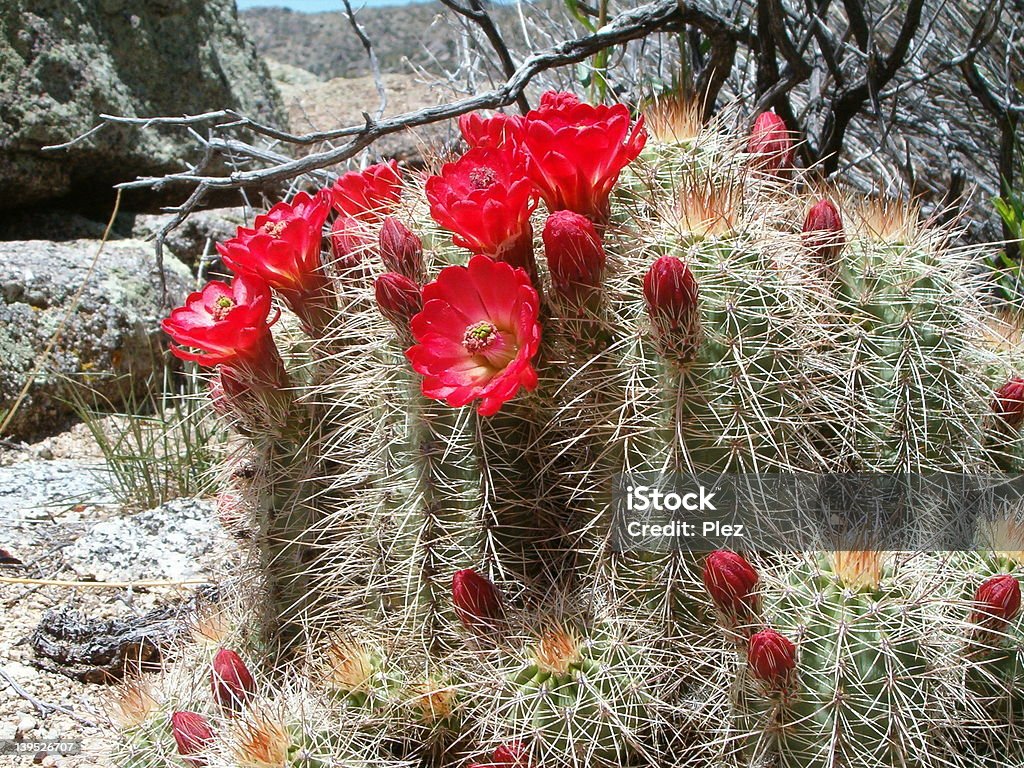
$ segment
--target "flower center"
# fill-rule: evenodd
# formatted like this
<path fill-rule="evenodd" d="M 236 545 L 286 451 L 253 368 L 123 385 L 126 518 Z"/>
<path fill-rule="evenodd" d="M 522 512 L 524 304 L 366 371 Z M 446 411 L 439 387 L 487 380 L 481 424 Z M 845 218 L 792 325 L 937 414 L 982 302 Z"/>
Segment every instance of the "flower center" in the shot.
<path fill-rule="evenodd" d="M 280 237 L 287 225 L 286 221 L 270 222 L 269 221 L 264 224 L 262 228 L 264 232 L 274 238 Z"/>
<path fill-rule="evenodd" d="M 232 308 L 236 306 L 234 301 L 230 298 L 226 296 L 221 296 L 216 301 L 212 313 L 214 321 L 220 321 L 225 319 Z"/>
<path fill-rule="evenodd" d="M 497 174 L 493 169 L 486 167 L 477 167 L 470 171 L 469 178 L 472 185 L 477 189 L 485 189 L 491 186 L 495 183 Z"/>
<path fill-rule="evenodd" d="M 481 321 L 467 328 L 464 335 L 463 344 L 467 351 L 473 354 L 478 354 L 487 350 L 499 337 L 497 328 L 491 323 L 487 321 Z"/>

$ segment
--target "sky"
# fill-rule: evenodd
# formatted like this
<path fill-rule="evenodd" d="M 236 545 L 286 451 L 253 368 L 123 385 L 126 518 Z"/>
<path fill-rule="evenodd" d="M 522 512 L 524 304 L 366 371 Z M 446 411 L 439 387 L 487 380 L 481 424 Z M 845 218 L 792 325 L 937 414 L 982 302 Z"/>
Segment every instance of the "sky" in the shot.
<path fill-rule="evenodd" d="M 306 12 L 339 11 L 344 10 L 343 0 L 237 0 L 237 5 L 240 10 L 257 7 L 284 7 L 295 11 Z M 363 7 L 375 7 L 391 5 L 403 5 L 416 0 L 350 0 L 354 10 Z"/>

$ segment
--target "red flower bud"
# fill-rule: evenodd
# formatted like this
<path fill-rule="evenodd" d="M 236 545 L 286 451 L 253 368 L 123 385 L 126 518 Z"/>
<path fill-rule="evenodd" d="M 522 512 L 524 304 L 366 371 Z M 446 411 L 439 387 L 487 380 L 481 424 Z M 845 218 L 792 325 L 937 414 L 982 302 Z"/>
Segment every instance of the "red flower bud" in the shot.
<path fill-rule="evenodd" d="M 1012 575 L 1003 574 L 989 578 L 978 587 L 974 597 L 975 608 L 969 618 L 970 622 L 991 631 L 1002 631 L 1008 622 L 1014 619 L 1020 611 L 1021 603 L 1021 590 L 1019 582 Z"/>
<path fill-rule="evenodd" d="M 199 768 L 207 764 L 206 759 L 194 756 L 206 749 L 215 738 L 211 727 L 207 719 L 200 714 L 188 711 L 177 711 L 172 714 L 170 719 L 172 733 L 177 746 L 178 753 L 183 757 L 186 764 Z"/>
<path fill-rule="evenodd" d="M 643 290 L 655 332 L 664 352 L 678 356 L 683 362 L 691 359 L 699 344 L 700 334 L 700 322 L 698 304 L 698 287 L 692 272 L 684 262 L 675 257 L 665 256 L 656 260 L 644 277 Z"/>
<path fill-rule="evenodd" d="M 484 763 L 472 763 L 467 768 L 529 768 L 530 764 L 529 755 L 521 742 L 513 742 L 499 746 L 495 749 L 489 761 Z"/>
<path fill-rule="evenodd" d="M 256 688 L 254 679 L 241 658 L 233 651 L 221 648 L 217 653 L 213 661 L 211 676 L 211 685 L 214 698 L 222 710 L 235 713 L 255 694 Z"/>
<path fill-rule="evenodd" d="M 600 284 L 606 261 L 606 256 L 601 240 L 592 221 L 584 216 L 569 210 L 561 210 L 551 214 L 546 221 L 543 233 L 545 252 L 555 293 L 567 298 L 578 298 L 580 294 L 597 289 Z"/>
<path fill-rule="evenodd" d="M 846 243 L 843 227 L 843 221 L 839 210 L 832 202 L 826 199 L 822 199 L 809 209 L 803 225 L 802 234 L 804 244 L 822 263 L 828 264 L 834 261 Z"/>
<path fill-rule="evenodd" d="M 502 745 L 496 748 L 492 755 L 492 762 L 497 765 L 502 766 L 510 766 L 514 768 L 528 768 L 530 762 L 528 753 L 523 744 L 517 741 Z"/>
<path fill-rule="evenodd" d="M 340 275 L 350 277 L 365 276 L 369 274 L 364 264 L 364 259 L 377 243 L 364 223 L 356 219 L 339 216 L 335 221 L 329 236 L 335 268 Z"/>
<path fill-rule="evenodd" d="M 400 330 L 408 330 L 412 318 L 422 310 L 423 304 L 422 296 L 420 287 L 407 276 L 393 272 L 389 272 L 377 278 L 374 285 L 377 304 L 382 314 Z"/>
<path fill-rule="evenodd" d="M 995 394 L 995 398 L 992 404 L 992 409 L 996 415 L 1000 417 L 1006 425 L 1013 429 L 1019 428 L 1024 417 L 1024 377 L 1014 377 L 1001 386 Z"/>
<path fill-rule="evenodd" d="M 452 597 L 456 614 L 464 627 L 470 630 L 483 629 L 493 629 L 503 618 L 503 609 L 500 594 L 492 582 L 471 569 L 465 569 L 454 572 L 452 584 Z"/>
<path fill-rule="evenodd" d="M 796 664 L 796 647 L 790 640 L 773 629 L 766 628 L 750 637 L 748 648 L 748 666 L 754 676 L 776 690 L 780 690 L 785 687 Z"/>
<path fill-rule="evenodd" d="M 782 118 L 770 111 L 758 115 L 751 132 L 747 152 L 758 156 L 759 165 L 768 173 L 778 173 L 792 166 L 794 156 L 793 141 Z"/>
<path fill-rule="evenodd" d="M 718 550 L 709 554 L 705 560 L 703 579 L 706 588 L 716 606 L 722 613 L 731 618 L 748 618 L 757 612 L 759 605 L 759 598 L 755 591 L 760 578 L 756 570 L 739 554 L 725 550 Z"/>
<path fill-rule="evenodd" d="M 422 280 L 424 272 L 423 249 L 421 239 L 394 217 L 388 217 L 384 222 L 379 235 L 380 254 L 385 266 L 389 271 L 398 273 L 418 282 Z"/>

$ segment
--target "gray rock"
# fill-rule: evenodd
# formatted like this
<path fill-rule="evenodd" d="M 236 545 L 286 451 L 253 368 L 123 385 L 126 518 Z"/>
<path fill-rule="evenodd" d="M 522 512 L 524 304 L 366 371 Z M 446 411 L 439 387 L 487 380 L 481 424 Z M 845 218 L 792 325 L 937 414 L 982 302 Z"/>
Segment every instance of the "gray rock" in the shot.
<path fill-rule="evenodd" d="M 320 82 L 321 78 L 308 70 L 269 58 L 264 58 L 271 76 L 275 83 L 283 85 L 308 86 Z"/>
<path fill-rule="evenodd" d="M 183 498 L 170 501 L 154 509 L 97 523 L 64 552 L 65 560 L 80 577 L 108 581 L 128 581 L 162 579 L 178 580 L 187 579 L 204 571 L 201 561 L 220 550 L 225 550 L 228 538 L 216 520 L 215 506 L 209 502 L 193 499 Z"/>
<path fill-rule="evenodd" d="M 137 116 L 193 114 L 231 107 L 273 124 L 284 124 L 280 97 L 237 18 L 234 0 L 150 0 L 142 4 L 121 0 L 34 0 L 30 3 L 2 0 L 0 34 L 0 208 L 65 197 L 80 203 L 96 203 L 96 195 L 109 196 L 111 184 L 141 175 L 157 175 L 180 169 L 198 156 L 196 142 L 185 131 L 108 129 L 66 151 L 43 153 L 41 147 L 67 141 L 93 127 L 100 113 Z"/>
<path fill-rule="evenodd" d="M 94 240 L 76 240 L 67 242 L 31 241 L 0 242 L 0 415 L 12 408 L 20 390 L 56 331 L 69 315 L 51 355 L 45 360 L 14 416 L 7 437 L 26 438 L 59 430 L 74 412 L 68 398 L 73 385 L 90 385 L 113 408 L 124 404 L 131 397 L 142 397 L 153 384 L 151 374 L 160 369 L 164 352 L 159 324 L 168 307 L 182 300 L 190 285 L 191 275 L 183 263 L 169 256 L 165 259 L 167 297 L 163 296 L 150 245 L 132 240 L 108 241 L 91 277 L 87 273 L 99 243 Z M 78 289 L 85 284 L 75 310 L 67 315 Z"/>
<path fill-rule="evenodd" d="M 0 468 L 0 519 L 6 526 L 29 520 L 48 520 L 54 512 L 74 504 L 108 504 L 115 501 L 109 490 L 110 480 L 106 475 L 106 467 L 101 463 L 78 460 L 59 460 L 47 461 L 31 460 Z"/>
<path fill-rule="evenodd" d="M 218 261 L 214 243 L 226 240 L 234 236 L 238 227 L 246 224 L 245 211 L 239 207 L 202 210 L 190 214 L 187 219 L 169 234 L 165 242 L 165 247 L 178 258 L 194 270 L 205 257 L 207 264 Z M 134 239 L 152 241 L 163 227 L 173 218 L 173 214 L 138 214 L 119 224 L 121 230 Z M 250 225 L 253 219 L 249 216 Z"/>

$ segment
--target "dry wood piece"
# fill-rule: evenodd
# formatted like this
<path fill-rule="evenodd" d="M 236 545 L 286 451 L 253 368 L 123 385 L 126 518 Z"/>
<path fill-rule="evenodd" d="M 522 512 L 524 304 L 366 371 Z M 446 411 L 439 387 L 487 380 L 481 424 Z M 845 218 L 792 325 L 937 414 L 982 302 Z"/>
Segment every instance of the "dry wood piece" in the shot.
<path fill-rule="evenodd" d="M 88 683 L 108 684 L 116 682 L 131 674 L 155 669 L 162 659 L 166 648 L 187 628 L 186 620 L 199 604 L 217 601 L 218 587 L 202 587 L 189 597 L 134 617 L 109 619 L 92 618 L 75 609 L 61 608 L 47 611 L 29 641 L 37 657 L 37 666 Z"/>

